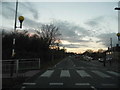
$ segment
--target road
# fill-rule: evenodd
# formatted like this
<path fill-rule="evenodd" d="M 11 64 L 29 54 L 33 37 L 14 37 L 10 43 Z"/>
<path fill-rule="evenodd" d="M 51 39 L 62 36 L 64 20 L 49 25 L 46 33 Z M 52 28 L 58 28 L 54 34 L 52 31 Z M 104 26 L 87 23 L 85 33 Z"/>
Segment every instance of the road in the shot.
<path fill-rule="evenodd" d="M 92 64 L 93 63 L 88 63 L 88 61 L 86 61 L 78 60 L 73 57 L 69 57 L 64 60 L 60 62 L 52 68 L 47 69 L 46 71 L 42 72 L 34 79 L 30 81 L 29 80 L 23 83 L 21 87 L 21 90 L 26 90 L 30 88 L 86 88 L 92 90 L 103 90 L 105 87 L 105 90 L 108 88 L 108 90 L 110 90 L 111 87 L 112 89 L 113 90 L 118 89 L 120 85 L 119 81 L 120 79 L 120 73 L 110 70 L 105 69 L 98 65 Z"/>

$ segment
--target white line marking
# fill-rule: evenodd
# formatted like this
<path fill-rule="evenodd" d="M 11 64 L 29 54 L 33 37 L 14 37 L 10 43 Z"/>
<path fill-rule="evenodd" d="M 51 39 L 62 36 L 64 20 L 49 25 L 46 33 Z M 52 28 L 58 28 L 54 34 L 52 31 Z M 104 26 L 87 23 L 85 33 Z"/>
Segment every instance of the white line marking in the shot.
<path fill-rule="evenodd" d="M 92 89 L 97 90 L 94 86 L 91 86 Z"/>
<path fill-rule="evenodd" d="M 22 86 L 21 90 L 23 90 L 27 87 L 24 86 Z"/>
<path fill-rule="evenodd" d="M 49 83 L 49 85 L 63 85 L 63 83 Z"/>
<path fill-rule="evenodd" d="M 101 77 L 106 78 L 108 78 L 112 77 L 99 71 L 95 71 L 97 70 L 93 71 L 91 71 Z"/>
<path fill-rule="evenodd" d="M 107 72 L 116 76 L 120 76 L 120 74 L 116 72 L 112 71 L 107 71 Z"/>
<path fill-rule="evenodd" d="M 70 77 L 70 75 L 69 70 L 62 70 L 60 76 L 61 77 Z"/>
<path fill-rule="evenodd" d="M 43 73 L 40 77 L 50 77 L 54 71 L 55 70 L 47 70 L 47 71 Z"/>
<path fill-rule="evenodd" d="M 91 85 L 88 83 L 75 83 L 75 85 Z"/>
<path fill-rule="evenodd" d="M 90 75 L 83 70 L 77 70 L 77 72 L 80 76 L 84 78 L 85 77 L 92 77 Z"/>
<path fill-rule="evenodd" d="M 36 83 L 23 83 L 23 85 L 36 85 Z"/>

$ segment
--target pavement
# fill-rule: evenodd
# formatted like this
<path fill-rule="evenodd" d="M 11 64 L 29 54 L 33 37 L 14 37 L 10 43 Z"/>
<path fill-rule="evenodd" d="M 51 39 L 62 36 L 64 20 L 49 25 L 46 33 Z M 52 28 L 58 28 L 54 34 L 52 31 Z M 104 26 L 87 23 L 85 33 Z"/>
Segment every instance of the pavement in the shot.
<path fill-rule="evenodd" d="M 12 77 L 13 78 L 17 77 L 18 76 L 27 77 L 28 78 L 32 77 L 41 71 L 39 70 L 32 70 L 22 73 L 17 73 L 19 74 L 14 73 Z M 10 74 L 2 74 L 2 78 L 11 78 Z"/>
<path fill-rule="evenodd" d="M 94 66 L 98 66 L 104 69 L 109 70 L 115 71 L 120 73 L 120 63 L 114 62 L 111 63 L 111 65 L 108 61 L 104 67 L 103 63 L 96 60 L 91 60 L 93 61 L 86 61 L 86 63 Z"/>

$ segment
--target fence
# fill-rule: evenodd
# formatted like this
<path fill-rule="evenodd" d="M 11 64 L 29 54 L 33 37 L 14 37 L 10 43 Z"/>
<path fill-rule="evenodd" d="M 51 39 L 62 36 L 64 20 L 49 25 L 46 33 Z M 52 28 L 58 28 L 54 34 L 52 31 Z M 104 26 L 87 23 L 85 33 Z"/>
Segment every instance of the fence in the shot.
<path fill-rule="evenodd" d="M 40 69 L 40 59 L 39 58 L 35 58 L 33 59 L 21 59 L 7 60 L 2 60 L 2 73 L 5 74 L 15 73 L 22 72 L 26 70 L 39 69 Z"/>

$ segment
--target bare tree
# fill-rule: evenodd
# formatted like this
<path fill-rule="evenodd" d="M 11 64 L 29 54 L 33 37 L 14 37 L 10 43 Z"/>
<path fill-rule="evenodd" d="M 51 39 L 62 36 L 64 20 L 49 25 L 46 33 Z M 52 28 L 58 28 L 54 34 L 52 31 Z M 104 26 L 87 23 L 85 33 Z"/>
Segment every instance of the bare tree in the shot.
<path fill-rule="evenodd" d="M 50 24 L 48 25 L 42 25 L 40 30 L 38 31 L 37 29 L 36 33 L 37 32 L 38 35 L 39 33 L 40 38 L 44 40 L 44 41 L 48 46 L 53 45 L 54 45 L 56 40 L 58 40 L 58 36 L 62 35 L 59 33 L 59 31 L 58 27 L 54 26 L 56 25 Z"/>

